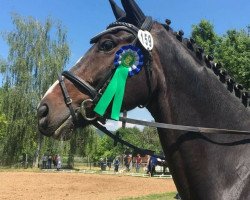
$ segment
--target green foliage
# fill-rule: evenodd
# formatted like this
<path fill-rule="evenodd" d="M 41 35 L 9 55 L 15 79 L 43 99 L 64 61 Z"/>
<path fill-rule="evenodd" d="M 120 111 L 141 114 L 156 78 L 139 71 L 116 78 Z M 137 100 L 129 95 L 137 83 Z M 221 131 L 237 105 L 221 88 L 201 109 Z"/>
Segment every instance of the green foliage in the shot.
<path fill-rule="evenodd" d="M 203 47 L 205 52 L 210 55 L 214 55 L 215 51 L 216 45 L 218 45 L 218 40 L 219 38 L 214 31 L 214 26 L 208 21 L 203 19 L 198 25 L 193 25 L 192 28 L 192 37 L 196 42 L 198 44 Z"/>
<path fill-rule="evenodd" d="M 36 151 L 37 145 L 37 130 L 36 107 L 42 95 L 52 83 L 56 80 L 57 72 L 62 70 L 69 58 L 69 48 L 66 39 L 66 32 L 59 23 L 52 22 L 49 18 L 43 24 L 32 18 L 23 18 L 17 15 L 13 15 L 12 18 L 14 27 L 13 31 L 4 34 L 3 36 L 9 46 L 9 53 L 8 60 L 0 63 L 0 68 L 3 75 L 3 86 L 2 91 L 0 113 L 5 113 L 7 124 L 4 129 L 5 135 L 1 150 L 1 157 L 4 164 L 10 165 L 19 161 L 21 154 L 29 154 L 29 157 L 33 157 Z"/>
<path fill-rule="evenodd" d="M 175 200 L 175 198 L 174 198 L 176 194 L 176 192 L 169 192 L 171 193 L 156 194 L 152 194 L 141 197 L 123 198 L 120 200 Z"/>
<path fill-rule="evenodd" d="M 7 120 L 5 114 L 4 114 L 0 112 L 0 150 L 2 149 L 2 145 L 6 135 L 5 132 L 5 131 L 7 124 Z M 3 95 L 2 89 L 0 89 L 0 107 L 2 104 L 2 93 Z"/>
<path fill-rule="evenodd" d="M 234 30 L 229 30 L 221 39 L 220 44 L 217 48 L 216 51 L 216 59 L 219 61 L 224 64 L 225 68 L 229 71 L 230 75 L 234 77 L 238 82 L 242 84 L 248 89 L 250 89 L 250 38 L 245 30 L 239 30 L 241 31 Z"/>
<path fill-rule="evenodd" d="M 101 157 L 102 158 L 112 158 L 112 160 L 115 156 L 120 155 L 121 147 L 120 145 L 114 146 L 114 143 L 112 139 L 105 135 L 101 136 L 99 135 L 98 134 L 96 138 L 95 136 L 95 147 L 92 152 L 91 157 L 90 157 L 92 161 L 99 161 Z"/>
<path fill-rule="evenodd" d="M 155 128 L 147 127 L 145 127 L 142 131 L 135 127 L 133 128 L 121 128 L 116 131 L 119 132 L 119 137 L 124 140 L 138 147 L 145 149 L 149 149 L 155 151 L 156 154 L 162 153 L 162 150 L 157 131 Z M 126 146 L 122 146 L 119 142 L 115 147 L 114 142 L 111 138 L 105 135 L 103 137 L 99 137 L 97 140 L 97 146 L 96 151 L 93 155 L 93 161 L 97 161 L 101 158 L 109 158 L 113 159 L 117 156 L 122 156 L 127 148 Z M 130 151 L 135 154 L 137 152 L 132 152 L 134 150 L 130 149 Z"/>
<path fill-rule="evenodd" d="M 0 60 L 0 69 L 3 76 L 3 86 L 1 90 L 0 103 L 0 147 L 1 159 L 3 164 L 10 165 L 22 161 L 23 155 L 27 155 L 30 159 L 40 154 L 53 154 L 68 155 L 67 164 L 73 167 L 74 163 L 74 156 L 88 157 L 94 161 L 98 160 L 102 157 L 114 158 L 115 156 L 123 154 L 125 148 L 119 144 L 114 147 L 114 142 L 105 136 L 99 137 L 93 127 L 89 126 L 82 130 L 78 130 L 73 136 L 70 141 L 56 141 L 52 139 L 40 137 L 37 132 L 37 128 L 36 107 L 42 96 L 49 87 L 57 78 L 57 72 L 62 70 L 68 60 L 69 54 L 69 49 L 66 39 L 66 33 L 60 23 L 54 23 L 51 19 L 47 19 L 43 24 L 32 18 L 23 18 L 17 15 L 12 15 L 14 30 L 3 35 L 9 47 L 9 55 L 7 61 Z M 122 138 L 142 148 L 149 148 L 158 150 L 160 145 L 156 138 L 158 138 L 156 130 L 147 129 L 141 130 L 136 128 L 119 129 Z"/>
<path fill-rule="evenodd" d="M 97 146 L 97 138 L 98 136 L 94 127 L 92 126 L 88 126 L 83 129 L 79 129 L 77 133 L 77 141 L 76 139 L 77 153 L 78 155 L 82 155 L 84 157 L 89 156 L 91 157 L 95 151 L 95 150 Z"/>
<path fill-rule="evenodd" d="M 75 134 L 74 134 L 70 140 L 70 145 L 68 153 L 68 159 L 67 163 L 69 167 L 73 168 L 74 166 L 74 156 L 77 155 L 81 157 L 87 157 L 92 158 L 96 150 L 97 146 L 97 134 L 95 130 L 92 126 L 88 126 L 83 129 L 78 129 Z"/>
<path fill-rule="evenodd" d="M 221 62 L 228 71 L 230 76 L 234 77 L 236 81 L 243 84 L 246 89 L 250 89 L 250 38 L 246 30 L 228 30 L 226 34 L 222 36 L 218 36 L 214 31 L 213 25 L 209 21 L 203 20 L 197 25 L 193 25 L 192 36 L 195 40 L 197 44 L 203 47 L 206 53 L 214 56 L 216 62 Z"/>

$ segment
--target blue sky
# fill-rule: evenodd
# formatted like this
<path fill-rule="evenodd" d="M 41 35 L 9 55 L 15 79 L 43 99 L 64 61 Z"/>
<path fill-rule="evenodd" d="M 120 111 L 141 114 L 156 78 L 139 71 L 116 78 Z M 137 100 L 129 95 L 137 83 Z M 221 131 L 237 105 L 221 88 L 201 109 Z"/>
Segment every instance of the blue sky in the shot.
<path fill-rule="evenodd" d="M 68 39 L 71 50 L 71 55 L 70 60 L 67 66 L 68 69 L 83 55 L 90 46 L 89 39 L 100 31 L 104 30 L 107 25 L 115 20 L 110 7 L 108 0 L 22 0 L 0 0 L 0 31 L 8 31 L 13 29 L 11 18 L 11 13 L 17 13 L 23 16 L 31 16 L 40 21 L 44 22 L 47 17 L 52 17 L 52 18 L 60 21 L 64 25 L 68 32 Z M 166 18 L 171 19 L 172 23 L 171 26 L 176 30 L 182 29 L 185 33 L 186 38 L 190 36 L 191 26 L 200 22 L 201 19 L 206 19 L 213 23 L 215 28 L 216 33 L 221 35 L 230 29 L 245 29 L 247 25 L 250 25 L 250 0 L 203 0 L 205 1 L 195 0 L 184 1 L 155 0 L 136 0 L 146 15 L 150 15 L 156 20 L 163 22 Z M 144 119 L 152 119 L 150 115 L 144 110 L 140 111 L 137 109 L 129 114 L 129 117 L 132 117 Z M 6 59 L 8 52 L 8 48 L 5 42 L 0 37 L 0 58 Z M 116 1 L 120 6 L 120 2 L 116 0 Z"/>

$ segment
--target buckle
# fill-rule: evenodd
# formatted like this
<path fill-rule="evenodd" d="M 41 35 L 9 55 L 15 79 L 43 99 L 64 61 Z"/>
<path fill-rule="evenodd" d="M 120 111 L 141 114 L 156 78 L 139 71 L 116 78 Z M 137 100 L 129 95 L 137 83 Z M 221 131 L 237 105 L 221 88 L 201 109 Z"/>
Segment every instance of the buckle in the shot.
<path fill-rule="evenodd" d="M 80 112 L 83 118 L 88 121 L 93 121 L 97 119 L 97 116 L 92 117 L 88 117 L 86 114 L 86 107 L 87 103 L 91 103 L 92 105 L 93 101 L 92 99 L 88 99 L 84 100 L 81 104 L 80 108 Z"/>

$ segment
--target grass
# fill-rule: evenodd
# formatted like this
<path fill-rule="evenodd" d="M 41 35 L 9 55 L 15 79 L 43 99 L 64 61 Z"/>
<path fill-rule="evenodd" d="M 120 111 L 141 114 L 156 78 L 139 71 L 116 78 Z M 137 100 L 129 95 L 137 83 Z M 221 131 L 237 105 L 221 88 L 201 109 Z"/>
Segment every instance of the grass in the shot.
<path fill-rule="evenodd" d="M 175 200 L 174 197 L 176 194 L 176 192 L 170 192 L 170 193 L 154 194 L 140 197 L 128 198 L 123 198 L 119 200 Z"/>

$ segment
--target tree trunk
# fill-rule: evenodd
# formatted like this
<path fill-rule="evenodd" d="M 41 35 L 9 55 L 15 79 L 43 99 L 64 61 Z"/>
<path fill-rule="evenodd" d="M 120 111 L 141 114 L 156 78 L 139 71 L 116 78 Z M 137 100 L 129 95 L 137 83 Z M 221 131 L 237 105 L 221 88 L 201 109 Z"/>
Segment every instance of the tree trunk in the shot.
<path fill-rule="evenodd" d="M 33 163 L 33 167 L 39 167 L 39 157 L 42 146 L 43 138 L 44 136 L 40 133 L 38 131 L 38 146 L 34 156 Z"/>

